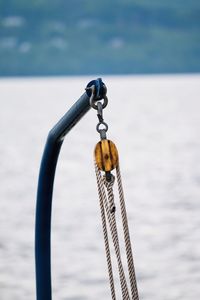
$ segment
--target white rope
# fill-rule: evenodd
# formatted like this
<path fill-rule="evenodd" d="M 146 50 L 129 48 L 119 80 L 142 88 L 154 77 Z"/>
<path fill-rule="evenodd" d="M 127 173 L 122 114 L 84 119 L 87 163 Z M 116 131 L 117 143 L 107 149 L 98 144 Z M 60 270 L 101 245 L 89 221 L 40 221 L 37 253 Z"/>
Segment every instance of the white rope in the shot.
<path fill-rule="evenodd" d="M 112 180 L 110 182 L 106 181 L 105 177 L 103 178 L 103 182 L 107 190 L 108 196 L 109 211 L 107 208 L 107 216 L 109 213 L 111 219 L 110 226 L 111 234 L 115 250 L 118 265 L 118 269 L 119 273 L 121 286 L 122 292 L 122 298 L 125 299 L 130 299 L 128 288 L 124 271 L 120 252 L 119 240 L 118 237 L 117 226 L 115 216 L 115 207 L 113 189 L 114 180 L 115 180 L 114 176 L 112 176 Z"/>
<path fill-rule="evenodd" d="M 120 278 L 120 282 L 122 294 L 122 299 L 125 300 L 129 300 L 130 298 L 128 294 L 128 290 L 126 282 L 125 276 L 121 259 L 121 256 L 120 251 L 118 238 L 116 230 L 112 223 L 111 212 L 105 191 L 103 180 L 101 173 L 98 169 L 97 165 L 95 163 L 95 168 L 97 179 L 98 190 L 102 191 L 101 192 L 101 197 L 103 201 L 104 207 L 108 221 L 109 226 L 113 243 L 116 256 L 118 265 L 118 269 Z M 112 280 L 110 276 L 109 277 L 110 283 L 110 287 L 114 287 L 114 281 L 112 275 Z M 108 252 L 106 252 L 107 262 L 108 260 Z M 108 270 L 110 273 L 110 267 L 108 264 Z M 112 293 L 112 288 L 111 290 L 111 295 Z M 105 238 L 104 241 L 105 243 Z"/>
<path fill-rule="evenodd" d="M 124 236 L 125 245 L 127 260 L 129 275 L 131 290 L 132 299 L 135 300 L 139 300 L 136 278 L 134 264 L 130 237 L 128 224 L 128 220 L 127 216 L 123 189 L 120 170 L 119 164 L 116 169 L 116 171 L 118 186 L 119 195 L 121 212 L 122 221 Z"/>
<path fill-rule="evenodd" d="M 101 183 L 101 179 L 97 167 L 95 163 L 95 167 L 97 182 L 98 190 L 100 207 L 102 224 L 104 240 L 105 249 L 106 255 L 107 263 L 109 278 L 111 293 L 112 300 L 116 300 L 115 290 L 114 283 L 112 267 L 112 264 L 110 250 L 108 236 L 106 220 L 105 212 L 104 207 L 104 202 L 103 197 L 105 197 L 105 193 L 103 185 Z"/>
<path fill-rule="evenodd" d="M 116 171 L 117 173 L 117 178 L 119 194 L 122 220 L 124 236 L 125 244 L 127 259 L 132 298 L 130 298 L 126 279 L 121 257 L 119 241 L 118 236 L 117 227 L 115 215 L 115 208 L 113 188 L 115 178 L 112 174 L 112 181 L 106 181 L 105 177 L 103 178 L 100 171 L 95 162 L 95 170 L 97 179 L 98 191 L 100 203 L 101 215 L 103 231 L 105 247 L 109 278 L 112 299 L 115 300 L 116 299 L 114 282 L 111 257 L 107 230 L 106 219 L 107 218 L 108 223 L 116 256 L 121 287 L 122 297 L 123 300 L 139 300 L 136 281 L 133 259 L 131 247 L 130 237 L 128 228 L 128 224 L 126 212 L 122 185 L 120 171 L 118 167 Z M 107 191 L 107 195 L 106 196 L 105 186 Z"/>

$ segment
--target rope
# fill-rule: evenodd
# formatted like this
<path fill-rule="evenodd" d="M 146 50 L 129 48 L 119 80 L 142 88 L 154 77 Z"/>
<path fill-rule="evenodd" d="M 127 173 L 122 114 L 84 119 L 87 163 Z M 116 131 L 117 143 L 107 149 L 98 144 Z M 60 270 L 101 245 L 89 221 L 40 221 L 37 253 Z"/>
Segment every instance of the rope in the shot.
<path fill-rule="evenodd" d="M 105 198 L 105 193 L 103 185 L 101 184 L 101 180 L 100 176 L 101 176 L 98 171 L 96 164 L 95 163 L 95 168 L 97 181 L 98 191 L 100 207 L 102 224 L 104 240 L 105 249 L 106 255 L 107 263 L 109 278 L 111 293 L 112 300 L 116 300 L 115 289 L 113 276 L 112 265 L 110 250 L 108 236 L 106 220 L 105 212 L 104 208 L 104 204 L 103 195 Z"/>
<path fill-rule="evenodd" d="M 124 195 L 122 183 L 120 169 L 119 164 L 116 169 L 117 180 L 118 186 L 119 195 L 121 212 L 122 221 L 124 236 L 125 245 L 127 260 L 129 275 L 131 290 L 132 299 L 135 300 L 139 300 L 136 278 L 134 264 L 130 237 L 126 209 L 124 197 Z"/>
<path fill-rule="evenodd" d="M 103 182 L 107 190 L 109 207 L 107 209 L 106 207 L 107 215 L 109 214 L 110 216 L 110 226 L 111 234 L 115 250 L 118 265 L 118 269 L 120 278 L 120 282 L 122 291 L 122 298 L 127 300 L 130 299 L 125 275 L 122 262 L 120 251 L 119 241 L 118 236 L 116 220 L 115 215 L 115 207 L 114 200 L 113 187 L 115 178 L 116 177 L 112 176 L 112 180 L 110 182 L 106 181 L 105 177 L 103 178 Z"/>
<path fill-rule="evenodd" d="M 103 201 L 103 209 L 105 210 L 108 221 L 109 226 L 113 243 L 116 256 L 118 265 L 118 269 L 120 278 L 120 282 L 122 294 L 122 299 L 125 300 L 129 300 L 128 290 L 127 288 L 125 276 L 123 269 L 123 265 L 122 265 L 120 252 L 118 238 L 116 231 L 115 233 L 115 228 L 113 227 L 112 222 L 110 210 L 108 203 L 107 197 L 106 195 L 102 177 L 100 172 L 95 162 L 95 167 L 96 175 L 97 179 L 98 191 L 100 191 L 100 202 Z M 108 267 L 109 279 L 111 291 L 111 295 L 115 294 L 113 293 L 114 281 L 113 276 L 110 276 L 112 267 L 111 258 L 110 260 L 108 249 L 106 246 L 107 241 L 105 241 L 105 234 L 104 236 L 104 240 L 106 252 L 107 262 Z M 104 221 L 102 218 L 103 228 L 105 227 Z"/>
<path fill-rule="evenodd" d="M 113 186 L 116 178 L 112 175 L 112 179 L 108 182 L 104 176 L 103 178 L 101 172 L 98 168 L 97 164 L 95 162 L 95 170 L 97 181 L 99 199 L 103 232 L 105 248 L 109 279 L 112 300 L 116 300 L 115 288 L 113 274 L 111 256 L 108 236 L 107 223 L 108 222 L 109 227 L 117 261 L 121 290 L 123 300 L 139 300 L 133 258 L 127 218 L 124 196 L 121 177 L 120 170 L 118 166 L 116 169 L 117 180 L 119 195 L 120 205 L 122 221 L 124 237 L 125 247 L 127 259 L 128 268 L 131 291 L 131 298 L 130 298 L 126 279 L 121 257 L 119 241 L 115 213 L 115 204 L 114 199 Z"/>

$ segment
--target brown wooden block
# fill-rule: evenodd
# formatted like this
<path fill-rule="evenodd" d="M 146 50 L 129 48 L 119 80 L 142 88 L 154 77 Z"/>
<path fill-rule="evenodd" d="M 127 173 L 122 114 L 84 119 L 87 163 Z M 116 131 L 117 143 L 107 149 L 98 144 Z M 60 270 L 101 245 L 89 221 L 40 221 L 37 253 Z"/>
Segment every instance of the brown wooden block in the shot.
<path fill-rule="evenodd" d="M 95 162 L 96 160 L 97 165 L 100 170 L 108 172 L 114 169 L 118 164 L 118 153 L 117 149 L 115 145 L 112 141 L 105 139 L 97 143 L 94 153 L 95 157 Z"/>

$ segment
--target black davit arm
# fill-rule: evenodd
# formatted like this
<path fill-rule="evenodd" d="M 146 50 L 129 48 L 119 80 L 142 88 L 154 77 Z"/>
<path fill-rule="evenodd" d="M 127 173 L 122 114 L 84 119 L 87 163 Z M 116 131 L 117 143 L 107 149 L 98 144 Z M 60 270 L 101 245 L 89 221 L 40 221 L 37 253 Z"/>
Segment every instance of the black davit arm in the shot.
<path fill-rule="evenodd" d="M 95 95 L 95 99 L 99 100 L 103 98 L 106 92 L 106 88 L 101 79 L 97 79 L 90 82 L 87 86 L 86 91 L 55 126 L 50 130 L 45 147 L 41 163 L 39 176 L 37 196 L 36 215 L 35 238 L 35 252 L 36 274 L 36 286 L 37 300 L 52 300 L 51 291 L 51 219 L 52 197 L 55 172 L 59 153 L 65 136 L 72 128 L 87 112 L 90 108 L 90 104 L 91 88 L 92 88 Z"/>

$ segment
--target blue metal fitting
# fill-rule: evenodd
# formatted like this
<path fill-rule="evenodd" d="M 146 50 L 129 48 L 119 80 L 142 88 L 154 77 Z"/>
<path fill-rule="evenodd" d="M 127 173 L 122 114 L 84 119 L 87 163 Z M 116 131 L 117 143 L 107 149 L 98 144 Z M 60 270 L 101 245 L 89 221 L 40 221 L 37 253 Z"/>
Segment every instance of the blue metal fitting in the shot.
<path fill-rule="evenodd" d="M 94 91 L 95 95 L 95 100 L 100 100 L 104 98 L 107 91 L 106 87 L 101 78 L 98 78 L 98 79 L 90 81 L 87 86 L 86 88 L 86 92 L 89 98 L 90 97 L 91 97 L 92 93 L 92 89 L 93 85 L 95 87 Z"/>

